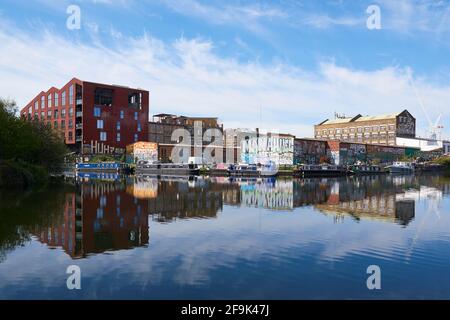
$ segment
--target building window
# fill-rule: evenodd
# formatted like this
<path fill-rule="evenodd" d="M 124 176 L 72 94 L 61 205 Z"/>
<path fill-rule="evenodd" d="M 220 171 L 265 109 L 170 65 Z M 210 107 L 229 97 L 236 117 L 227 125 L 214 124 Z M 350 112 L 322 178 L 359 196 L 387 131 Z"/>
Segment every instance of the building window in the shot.
<path fill-rule="evenodd" d="M 134 142 L 137 142 L 138 140 L 138 134 L 134 134 Z"/>
<path fill-rule="evenodd" d="M 357 131 L 359 132 L 357 133 L 362 133 L 363 132 L 363 128 L 362 127 L 358 127 Z"/>
<path fill-rule="evenodd" d="M 58 129 L 58 122 L 56 121 L 54 121 L 54 129 Z"/>
<path fill-rule="evenodd" d="M 121 129 L 121 125 L 119 120 L 116 125 L 117 130 L 120 130 Z"/>
<path fill-rule="evenodd" d="M 63 109 L 61 111 L 61 117 L 64 118 L 66 117 L 66 111 L 67 110 Z"/>
<path fill-rule="evenodd" d="M 41 120 L 44 120 L 45 118 L 45 113 L 43 110 L 40 115 Z"/>
<path fill-rule="evenodd" d="M 38 108 L 38 106 L 39 102 L 37 101 L 35 101 L 34 105 L 34 109 L 37 110 Z"/>
<path fill-rule="evenodd" d="M 94 117 L 100 117 L 101 115 L 101 111 L 99 107 L 94 107 Z"/>
<path fill-rule="evenodd" d="M 365 132 L 370 132 L 371 130 L 371 128 L 369 127 L 365 127 Z"/>
<path fill-rule="evenodd" d="M 124 112 L 122 109 L 120 112 L 120 119 L 124 119 Z"/>
<path fill-rule="evenodd" d="M 48 96 L 47 101 L 48 99 L 48 108 L 51 108 L 52 106 L 52 96 L 51 92 Z"/>
<path fill-rule="evenodd" d="M 389 131 L 395 131 L 395 126 L 393 125 L 389 125 Z"/>
<path fill-rule="evenodd" d="M 73 120 L 71 119 L 69 119 L 69 121 L 68 125 L 69 129 L 72 129 L 73 127 Z"/>
<path fill-rule="evenodd" d="M 380 129 L 380 131 L 386 131 L 386 126 L 381 126 Z"/>
<path fill-rule="evenodd" d="M 54 97 L 55 103 L 54 102 L 55 107 L 58 107 L 59 105 L 59 93 L 55 93 Z"/>
<path fill-rule="evenodd" d="M 137 108 L 141 109 L 142 101 L 142 94 L 140 93 L 132 93 L 128 95 L 128 99 L 129 107 Z"/>
<path fill-rule="evenodd" d="M 65 120 L 62 120 L 61 123 L 61 129 L 65 129 Z"/>
<path fill-rule="evenodd" d="M 50 110 L 48 110 L 47 113 L 47 120 L 51 120 L 52 115 L 52 111 Z"/>
<path fill-rule="evenodd" d="M 45 96 L 42 96 L 41 99 L 41 108 L 44 108 L 45 106 Z"/>
<path fill-rule="evenodd" d="M 69 105 L 73 105 L 73 98 L 74 92 L 74 88 L 73 83 L 69 88 Z"/>
<path fill-rule="evenodd" d="M 58 110 L 54 110 L 54 119 L 58 119 Z"/>
<path fill-rule="evenodd" d="M 102 129 L 104 128 L 104 124 L 103 120 L 97 120 L 97 129 Z"/>
<path fill-rule="evenodd" d="M 113 101 L 113 90 L 104 88 L 96 88 L 95 91 L 94 103 L 98 105 L 106 105 L 111 106 Z"/>
<path fill-rule="evenodd" d="M 64 106 L 66 105 L 66 91 L 63 91 L 61 97 L 61 105 Z"/>
<path fill-rule="evenodd" d="M 138 112 L 134 112 L 134 118 L 137 122 L 138 118 Z"/>
<path fill-rule="evenodd" d="M 116 140 L 118 142 L 122 141 L 121 140 L 121 137 L 120 133 L 117 133 Z"/>
<path fill-rule="evenodd" d="M 70 107 L 69 110 L 69 117 L 72 117 L 73 115 L 73 107 Z"/>
<path fill-rule="evenodd" d="M 105 132 L 100 132 L 100 141 L 106 141 L 107 139 L 107 133 Z"/>
<path fill-rule="evenodd" d="M 68 140 L 71 141 L 73 140 L 73 132 L 71 131 L 69 131 L 68 136 Z"/>
<path fill-rule="evenodd" d="M 141 125 L 142 124 L 138 123 L 137 130 L 139 132 L 141 132 Z"/>

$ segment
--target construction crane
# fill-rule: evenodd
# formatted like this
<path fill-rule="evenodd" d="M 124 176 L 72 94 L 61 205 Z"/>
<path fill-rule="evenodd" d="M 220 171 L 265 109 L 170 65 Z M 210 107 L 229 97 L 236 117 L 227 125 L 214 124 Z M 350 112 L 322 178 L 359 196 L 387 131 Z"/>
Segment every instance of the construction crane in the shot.
<path fill-rule="evenodd" d="M 440 124 L 441 119 L 443 114 L 439 114 L 435 122 L 433 123 L 428 113 L 424 103 L 421 97 L 418 92 L 413 80 L 410 69 L 408 69 L 407 73 L 412 87 L 416 97 L 417 98 L 422 109 L 425 115 L 429 125 L 429 138 L 432 140 L 441 140 L 442 138 L 442 130 L 444 126 Z"/>

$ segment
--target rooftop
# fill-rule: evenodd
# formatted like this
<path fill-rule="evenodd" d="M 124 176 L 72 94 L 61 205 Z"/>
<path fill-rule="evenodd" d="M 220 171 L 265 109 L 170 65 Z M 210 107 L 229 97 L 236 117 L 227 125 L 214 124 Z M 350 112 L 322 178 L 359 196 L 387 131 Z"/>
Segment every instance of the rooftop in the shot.
<path fill-rule="evenodd" d="M 404 109 L 404 111 L 392 114 L 388 114 L 373 116 L 363 116 L 359 114 L 353 117 L 340 118 L 332 119 L 333 120 L 328 119 L 320 123 L 319 125 L 323 125 L 342 124 L 354 122 L 374 121 L 379 120 L 387 120 L 394 119 L 401 114 L 408 111 Z"/>

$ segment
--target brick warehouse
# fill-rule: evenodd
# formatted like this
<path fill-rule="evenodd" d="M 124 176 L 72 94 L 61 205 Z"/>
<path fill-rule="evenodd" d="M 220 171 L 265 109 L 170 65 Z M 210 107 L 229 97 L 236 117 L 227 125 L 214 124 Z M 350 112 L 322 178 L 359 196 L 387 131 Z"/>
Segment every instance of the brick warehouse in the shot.
<path fill-rule="evenodd" d="M 315 139 L 336 140 L 348 142 L 387 145 L 396 145 L 396 140 L 398 137 L 409 138 L 415 138 L 416 134 L 416 120 L 406 109 L 402 112 L 394 114 L 375 116 L 363 116 L 360 114 L 352 118 L 346 117 L 338 117 L 332 120 L 328 119 L 315 126 Z"/>
<path fill-rule="evenodd" d="M 85 154 L 112 153 L 123 153 L 127 145 L 139 141 L 148 141 L 149 92 L 141 89 L 135 89 L 123 86 L 102 84 L 84 81 L 74 78 L 61 88 L 51 87 L 47 92 L 42 91 L 21 110 L 21 116 L 29 120 L 38 120 L 48 124 L 60 132 L 69 148 L 74 151 Z"/>

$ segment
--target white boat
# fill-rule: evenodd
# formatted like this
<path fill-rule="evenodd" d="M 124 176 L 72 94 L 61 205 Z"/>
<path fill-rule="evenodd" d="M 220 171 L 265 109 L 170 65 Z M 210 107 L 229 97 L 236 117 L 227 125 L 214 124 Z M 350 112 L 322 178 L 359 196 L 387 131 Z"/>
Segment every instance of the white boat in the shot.
<path fill-rule="evenodd" d="M 389 166 L 386 167 L 386 168 L 390 173 L 395 174 L 409 174 L 414 173 L 415 169 L 414 163 L 408 162 L 394 162 L 393 165 Z"/>

